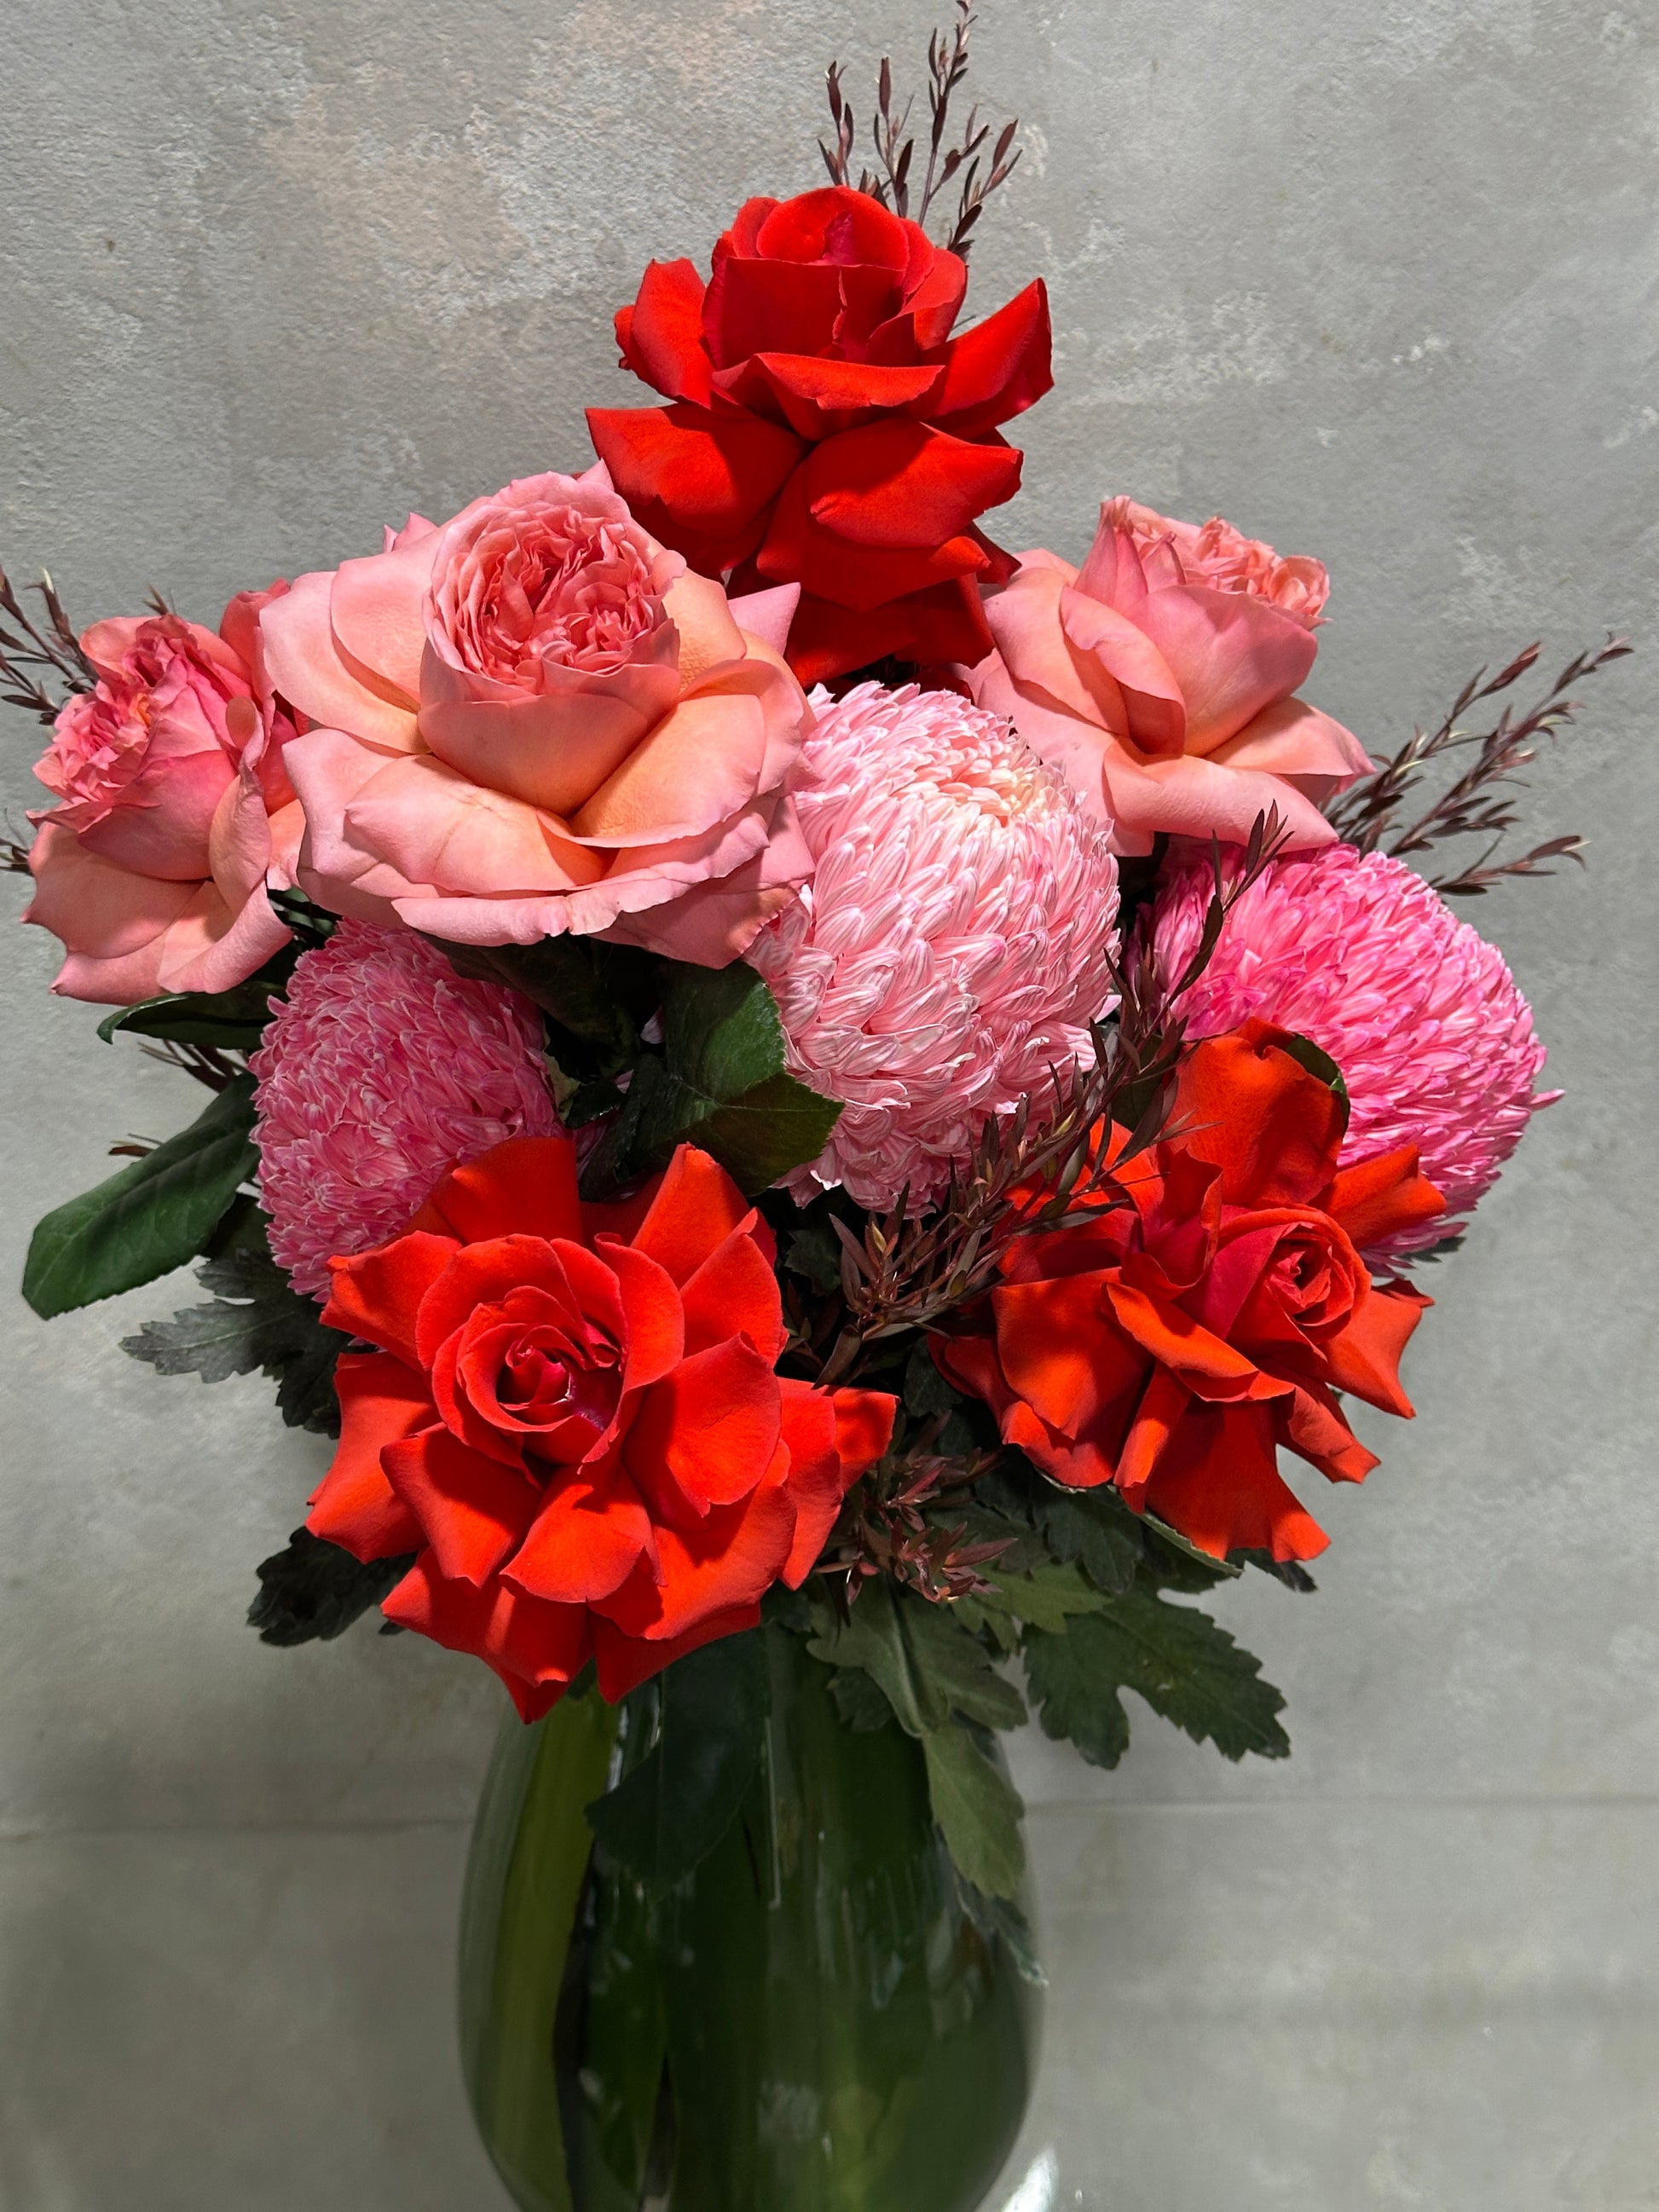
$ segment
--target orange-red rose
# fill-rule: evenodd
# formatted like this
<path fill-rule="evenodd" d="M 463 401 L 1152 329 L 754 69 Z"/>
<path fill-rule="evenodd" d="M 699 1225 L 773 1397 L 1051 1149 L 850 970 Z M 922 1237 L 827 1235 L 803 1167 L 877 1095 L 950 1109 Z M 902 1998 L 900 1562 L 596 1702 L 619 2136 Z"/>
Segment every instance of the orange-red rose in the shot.
<path fill-rule="evenodd" d="M 884 1393 L 817 1389 L 773 1371 L 786 1340 L 769 1231 L 715 1162 L 684 1146 L 659 1180 L 624 1206 L 585 1206 L 577 1195 L 573 1143 L 562 1137 L 513 1139 L 446 1177 L 405 1235 L 375 1251 L 336 1262 L 326 1322 L 380 1348 L 343 1355 L 337 1370 L 343 1435 L 307 1526 L 364 1559 L 418 1553 L 382 1608 L 391 1620 L 489 1662 L 528 1720 L 548 1710 L 591 1656 L 603 1693 L 613 1700 L 687 1650 L 758 1621 L 760 1597 L 778 1579 L 797 1587 L 814 1566 L 848 1488 L 888 1447 L 896 1401 Z"/>
<path fill-rule="evenodd" d="M 1112 1481 L 1136 1510 L 1148 1510 L 1213 1555 L 1259 1548 L 1282 1560 L 1315 1556 L 1328 1540 L 1279 1474 L 1276 1451 L 1284 1444 L 1334 1480 L 1360 1481 L 1377 1462 L 1347 1427 L 1338 1392 L 1409 1417 L 1397 1363 L 1428 1299 L 1401 1284 L 1373 1284 L 1356 1248 L 1443 1210 L 1411 1146 L 1338 1173 L 1346 1104 L 1287 1051 L 1287 1033 L 1256 1021 L 1195 1048 L 1183 1066 L 1175 1108 L 1178 1135 L 1123 1171 L 1126 1204 L 1074 1227 L 1014 1243 L 978 1333 L 933 1341 L 946 1377 L 992 1407 L 1005 1437 L 1059 1481 L 1085 1488 Z"/>
<path fill-rule="evenodd" d="M 635 301 L 616 318 L 623 364 L 668 398 L 667 407 L 588 410 L 595 447 L 641 524 L 709 576 L 736 569 L 733 589 L 799 581 L 804 592 L 790 636 L 789 659 L 804 683 L 817 681 L 892 654 L 917 661 L 975 662 L 992 649 L 976 586 L 1006 580 L 1015 565 L 977 529 L 976 518 L 1018 489 L 1022 458 L 996 430 L 1052 386 L 1047 292 L 1040 280 L 960 337 L 949 337 L 966 289 L 964 264 L 867 195 L 836 185 L 782 201 L 750 199 L 714 247 L 707 285 L 689 259 L 649 264 Z"/>

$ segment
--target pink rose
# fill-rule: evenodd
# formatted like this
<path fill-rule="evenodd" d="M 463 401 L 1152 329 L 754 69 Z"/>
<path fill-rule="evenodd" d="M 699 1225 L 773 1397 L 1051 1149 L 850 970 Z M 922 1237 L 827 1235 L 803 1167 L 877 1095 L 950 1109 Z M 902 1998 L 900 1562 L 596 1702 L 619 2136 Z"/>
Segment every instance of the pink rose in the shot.
<path fill-rule="evenodd" d="M 52 988 L 68 997 L 120 1005 L 167 991 L 223 991 L 251 975 L 290 935 L 266 898 L 266 883 L 291 884 L 302 820 L 282 763 L 295 726 L 270 694 L 257 646 L 257 613 L 287 586 L 232 600 L 218 635 L 171 614 L 96 623 L 80 641 L 99 676 L 94 688 L 65 704 L 36 774 L 60 804 L 31 817 L 39 829 L 29 858 L 37 892 L 23 918 L 57 934 L 68 954 Z"/>
<path fill-rule="evenodd" d="M 1212 517 L 1200 526 L 1173 520 L 1137 503 L 1122 500 L 1114 503 L 1145 558 L 1166 540 L 1173 548 L 1186 580 L 1224 591 L 1243 592 L 1273 603 L 1310 630 L 1321 623 L 1329 589 L 1328 574 L 1322 562 L 1310 556 L 1280 556 L 1266 543 L 1248 538 L 1221 517 Z"/>
<path fill-rule="evenodd" d="M 380 554 L 304 577 L 261 617 L 265 650 L 277 684 L 319 725 L 289 750 L 289 764 L 307 817 L 300 879 L 318 900 L 342 912 L 474 945 L 527 944 L 552 934 L 597 934 L 711 966 L 738 957 L 811 866 L 783 786 L 811 715 L 781 652 L 798 590 L 790 586 L 734 602 L 641 529 L 599 466 L 579 478 L 548 473 L 475 501 L 441 529 L 415 517 Z"/>
<path fill-rule="evenodd" d="M 1317 562 L 1283 559 L 1217 519 L 1198 529 L 1118 499 L 1104 503 L 1096 539 L 1081 571 L 1043 550 L 1026 554 L 1007 588 L 987 602 L 986 615 L 999 649 L 970 672 L 977 703 L 1009 715 L 1025 740 L 1112 823 L 1119 851 L 1144 854 L 1158 832 L 1243 842 L 1256 816 L 1273 805 L 1289 826 L 1293 849 L 1324 846 L 1335 837 L 1317 803 L 1373 768 L 1354 735 L 1293 695 L 1311 668 L 1328 579 Z"/>

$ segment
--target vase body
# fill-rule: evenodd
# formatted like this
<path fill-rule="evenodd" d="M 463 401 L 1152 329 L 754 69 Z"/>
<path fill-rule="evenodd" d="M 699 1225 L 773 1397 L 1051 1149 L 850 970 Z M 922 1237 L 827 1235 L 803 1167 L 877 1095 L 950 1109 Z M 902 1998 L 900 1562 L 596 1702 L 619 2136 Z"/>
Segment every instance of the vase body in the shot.
<path fill-rule="evenodd" d="M 523 2212 L 973 2212 L 992 2185 L 1018 2132 L 1035 2067 L 1038 1998 L 1000 1936 L 986 1934 L 965 1908 L 931 1814 L 921 1749 L 895 1727 L 856 1733 L 842 1723 L 823 1668 L 793 1633 L 764 1631 L 774 1692 L 766 1753 L 736 1821 L 691 1876 L 654 1899 L 592 1849 L 582 1808 L 605 1789 L 615 1720 L 595 1696 L 565 1703 L 531 1729 L 507 1722 L 480 1806 L 462 1916 L 462 2053 L 474 2113 L 497 2169 Z"/>

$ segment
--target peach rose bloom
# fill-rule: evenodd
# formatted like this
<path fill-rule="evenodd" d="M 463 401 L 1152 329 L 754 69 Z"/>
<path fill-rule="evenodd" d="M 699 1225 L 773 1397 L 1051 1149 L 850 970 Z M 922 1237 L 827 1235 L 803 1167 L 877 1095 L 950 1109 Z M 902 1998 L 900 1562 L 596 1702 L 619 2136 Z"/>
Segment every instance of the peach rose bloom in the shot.
<path fill-rule="evenodd" d="M 1110 822 L 1121 853 L 1146 854 L 1158 833 L 1244 842 L 1257 815 L 1273 806 L 1289 827 L 1291 848 L 1322 847 L 1335 837 L 1318 804 L 1374 767 L 1354 734 L 1294 695 L 1311 669 L 1328 582 L 1322 565 L 1308 558 L 1285 559 L 1216 518 L 1201 527 L 1175 522 L 1121 498 L 1104 502 L 1096 540 L 1080 571 L 1043 550 L 1024 554 L 1018 573 L 985 607 L 998 649 L 969 673 L 977 703 L 1010 716 L 1023 738 Z"/>
<path fill-rule="evenodd" d="M 52 988 L 63 996 L 123 1005 L 167 992 L 227 990 L 254 973 L 290 936 L 267 899 L 266 888 L 293 884 L 302 819 L 283 762 L 295 725 L 270 690 L 258 653 L 257 615 L 287 588 L 280 583 L 264 592 L 240 594 L 228 607 L 218 635 L 171 614 L 96 623 L 80 641 L 98 676 L 94 688 L 65 703 L 35 774 L 60 803 L 30 817 L 39 826 L 29 859 L 37 891 L 23 918 L 58 935 L 68 956 Z"/>
<path fill-rule="evenodd" d="M 785 786 L 811 714 L 781 652 L 797 592 L 792 586 L 733 603 L 636 525 L 601 464 L 580 478 L 551 473 L 516 482 L 437 527 L 416 517 L 377 555 L 304 577 L 262 617 L 265 650 L 277 684 L 317 725 L 290 750 L 290 769 L 306 814 L 300 881 L 313 897 L 339 912 L 472 945 L 526 944 L 561 933 L 595 934 L 713 967 L 737 957 L 811 869 Z"/>

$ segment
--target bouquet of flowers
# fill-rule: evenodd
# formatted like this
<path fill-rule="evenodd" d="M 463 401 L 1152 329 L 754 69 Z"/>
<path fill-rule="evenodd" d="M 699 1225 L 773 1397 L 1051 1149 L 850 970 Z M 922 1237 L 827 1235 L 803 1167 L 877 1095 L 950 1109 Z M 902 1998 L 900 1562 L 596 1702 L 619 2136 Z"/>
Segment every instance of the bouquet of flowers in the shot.
<path fill-rule="evenodd" d="M 968 19 L 929 49 L 927 122 L 913 131 L 882 64 L 866 172 L 839 70 L 830 70 L 827 184 L 741 206 L 709 258 L 652 261 L 615 324 L 622 359 L 659 400 L 588 415 L 594 449 L 433 520 L 416 514 L 342 565 L 240 592 L 210 628 L 162 603 L 76 632 L 49 583 L 38 613 L 0 576 L 0 672 L 49 727 L 26 917 L 64 945 L 56 985 L 208 1091 L 200 1115 L 39 1224 L 23 1290 L 50 1316 L 198 1263 L 207 1298 L 126 1340 L 163 1375 L 268 1374 L 283 1420 L 337 1440 L 301 1528 L 261 1566 L 250 1620 L 272 1644 L 337 1636 L 366 1612 L 485 1662 L 517 1707 L 480 1820 L 468 2069 L 490 2149 L 523 2204 L 972 2204 L 1018 2124 L 1035 1958 L 1024 1912 L 1020 1809 L 994 1739 L 1028 1715 L 1103 1767 L 1127 1747 L 1125 1689 L 1230 1759 L 1286 1754 L 1278 1692 L 1192 1598 L 1249 1569 L 1302 1591 L 1325 1541 L 1307 1485 L 1367 1477 L 1349 1401 L 1409 1417 L 1400 1361 L 1428 1307 L 1420 1265 L 1452 1249 L 1538 1107 L 1544 1050 L 1504 960 L 1447 902 L 1577 853 L 1571 838 L 1507 857 L 1515 777 L 1617 642 L 1575 661 L 1534 708 L 1468 720 L 1527 675 L 1529 647 L 1385 761 L 1309 700 L 1328 585 L 1319 561 L 1108 495 L 1091 545 L 1008 553 L 981 526 L 1021 482 L 1009 429 L 1053 381 L 1043 283 L 961 325 L 975 226 L 1016 164 L 1015 128 L 956 122 Z M 873 1894 L 869 1850 L 893 1881 L 878 1949 L 933 2002 L 932 2025 L 863 1989 L 863 2054 L 809 2129 L 779 2118 L 765 2069 L 873 1967 L 825 1929 L 824 1896 Z M 1429 881 L 1410 864 L 1451 838 L 1480 840 L 1478 861 Z M 744 1882 L 769 1933 L 745 1970 L 731 1938 Z M 804 2007 L 779 2011 L 785 1923 Z"/>

